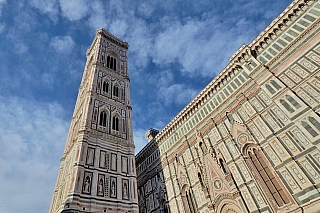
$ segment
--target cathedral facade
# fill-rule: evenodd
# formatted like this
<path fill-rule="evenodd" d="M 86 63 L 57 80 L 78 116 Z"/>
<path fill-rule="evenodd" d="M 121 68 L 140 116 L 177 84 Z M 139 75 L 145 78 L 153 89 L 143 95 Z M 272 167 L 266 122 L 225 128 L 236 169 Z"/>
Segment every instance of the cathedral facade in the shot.
<path fill-rule="evenodd" d="M 139 213 L 161 212 L 166 213 L 199 213 L 282 212 L 320 212 L 320 44 L 319 22 L 320 10 L 320 2 L 309 0 L 294 0 L 276 19 L 249 44 L 243 46 L 230 57 L 230 63 L 161 131 L 150 129 L 146 135 L 149 143 L 136 155 L 139 207 Z"/>
<path fill-rule="evenodd" d="M 87 60 L 64 152 L 49 213 L 112 212 L 137 213 L 241 213 L 320 212 L 320 35 L 319 30 L 320 4 L 319 0 L 294 0 L 280 15 L 249 44 L 245 44 L 230 57 L 230 63 L 161 131 L 150 129 L 146 134 L 149 143 L 135 156 L 133 139 L 129 81 L 127 59 L 128 43 L 119 39 L 102 29 L 98 30 L 95 38 L 87 53 Z"/>

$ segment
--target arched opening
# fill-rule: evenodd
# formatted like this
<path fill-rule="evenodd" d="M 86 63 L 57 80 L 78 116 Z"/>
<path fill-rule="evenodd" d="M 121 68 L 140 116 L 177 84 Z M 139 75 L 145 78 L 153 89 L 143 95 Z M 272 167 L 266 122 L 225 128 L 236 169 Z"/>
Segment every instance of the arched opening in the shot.
<path fill-rule="evenodd" d="M 267 166 L 266 160 L 262 155 L 261 151 L 258 151 L 258 150 L 254 148 L 248 152 L 249 157 L 258 174 L 259 175 L 266 186 L 265 189 L 266 190 L 272 195 L 272 197 L 279 207 L 289 203 L 289 200 L 283 189 L 268 165 Z"/>
<path fill-rule="evenodd" d="M 226 165 L 223 159 L 219 158 L 219 162 L 220 166 L 224 173 L 224 174 L 228 174 L 228 170 Z"/>
<path fill-rule="evenodd" d="M 103 83 L 103 92 L 108 93 L 109 93 L 109 83 L 105 81 Z"/>
<path fill-rule="evenodd" d="M 285 108 L 285 109 L 291 113 L 293 113 L 295 111 L 285 100 L 281 99 L 280 98 L 280 102 Z"/>
<path fill-rule="evenodd" d="M 192 192 L 188 186 L 186 185 L 185 185 L 182 190 L 182 191 L 181 195 L 184 208 L 185 212 L 188 213 L 196 213 L 196 207 L 193 196 L 192 197 Z"/>
<path fill-rule="evenodd" d="M 100 112 L 99 121 L 99 125 L 106 127 L 106 118 L 107 116 L 105 111 L 101 111 L 103 112 Z"/>
<path fill-rule="evenodd" d="M 119 97 L 119 90 L 118 92 L 119 88 L 118 90 L 118 85 L 114 85 L 113 88 L 113 96 L 118 97 Z"/>
<path fill-rule="evenodd" d="M 107 67 L 115 71 L 116 71 L 116 69 L 117 65 L 116 67 L 117 62 L 116 58 L 111 56 L 107 56 Z"/>
<path fill-rule="evenodd" d="M 276 92 L 269 84 L 265 84 L 267 85 L 265 86 L 268 91 L 272 94 L 275 94 Z"/>
<path fill-rule="evenodd" d="M 117 116 L 113 116 L 112 121 L 112 129 L 116 131 L 119 131 L 119 118 Z"/>

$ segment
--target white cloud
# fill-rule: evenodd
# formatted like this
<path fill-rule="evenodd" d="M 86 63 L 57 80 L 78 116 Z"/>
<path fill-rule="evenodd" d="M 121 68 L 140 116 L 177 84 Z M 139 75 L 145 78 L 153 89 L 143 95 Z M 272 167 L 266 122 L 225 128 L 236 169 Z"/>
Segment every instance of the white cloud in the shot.
<path fill-rule="evenodd" d="M 113 21 L 110 25 L 109 30 L 113 34 L 120 38 L 124 37 L 125 34 L 128 28 L 128 27 L 127 23 L 123 20 L 117 20 Z"/>
<path fill-rule="evenodd" d="M 147 18 L 149 18 L 152 14 L 154 10 L 154 6 L 153 8 L 149 3 L 142 2 L 144 3 L 141 3 L 138 7 L 138 12 L 143 16 Z"/>
<path fill-rule="evenodd" d="M 89 1 L 87 0 L 59 0 L 62 13 L 63 16 L 67 18 L 71 21 L 77 21 L 83 18 L 87 15 L 89 6 Z"/>
<path fill-rule="evenodd" d="M 3 5 L 7 3 L 6 0 L 0 0 L 0 15 L 1 17 L 2 9 Z"/>
<path fill-rule="evenodd" d="M 22 54 L 27 52 L 28 51 L 28 47 L 21 41 L 16 41 L 14 44 L 14 51 L 19 54 Z"/>
<path fill-rule="evenodd" d="M 6 25 L 5 23 L 0 23 L 0 34 L 3 33 L 4 30 Z"/>
<path fill-rule="evenodd" d="M 43 103 L 25 99 L 20 97 L 6 97 L 0 96 L 0 139 L 2 146 L 0 150 L 0 163 L 1 167 L 0 178 L 0 189 L 1 187 L 0 200 L 1 210 L 8 213 L 19 212 L 47 212 L 49 208 L 50 203 L 58 170 L 58 161 L 62 154 L 67 134 L 69 123 L 63 120 L 64 115 L 64 111 L 58 103 Z M 18 200 L 18 205 L 12 205 Z"/>
<path fill-rule="evenodd" d="M 185 105 L 193 99 L 199 91 L 197 91 L 193 89 L 188 88 L 186 85 L 180 84 L 174 84 L 166 88 L 165 86 L 160 88 L 158 94 L 162 101 L 163 100 L 165 105 L 169 105 L 173 103 L 179 105 Z"/>
<path fill-rule="evenodd" d="M 29 2 L 31 6 L 37 9 L 43 14 L 48 14 L 51 19 L 55 22 L 57 21 L 57 16 L 59 12 L 59 10 L 57 0 L 30 0 Z"/>
<path fill-rule="evenodd" d="M 132 52 L 130 60 L 131 64 L 131 66 L 139 68 L 144 68 L 147 64 L 152 52 L 153 41 L 152 37 L 154 36 L 151 31 L 148 25 L 145 20 L 135 18 L 131 18 L 133 19 L 129 22 L 130 28 L 128 31 L 130 31 L 127 36 L 128 41 L 130 45 L 130 52 Z"/>
<path fill-rule="evenodd" d="M 71 53 L 74 46 L 75 46 L 75 42 L 73 40 L 71 36 L 66 36 L 60 37 L 62 36 L 57 36 L 53 38 L 52 37 L 50 44 L 50 46 L 54 48 L 57 53 L 68 54 L 70 54 Z"/>
<path fill-rule="evenodd" d="M 28 46 L 24 43 L 23 39 L 18 36 L 20 36 L 19 31 L 12 28 L 13 29 L 10 29 L 6 36 L 6 38 L 12 42 L 12 49 L 15 53 L 20 54 L 26 53 L 28 50 Z"/>
<path fill-rule="evenodd" d="M 107 21 L 105 17 L 106 11 L 105 13 L 104 7 L 101 1 L 99 0 L 93 0 L 90 2 L 91 6 L 90 16 L 88 22 L 89 26 L 94 30 L 101 28 L 107 29 Z"/>

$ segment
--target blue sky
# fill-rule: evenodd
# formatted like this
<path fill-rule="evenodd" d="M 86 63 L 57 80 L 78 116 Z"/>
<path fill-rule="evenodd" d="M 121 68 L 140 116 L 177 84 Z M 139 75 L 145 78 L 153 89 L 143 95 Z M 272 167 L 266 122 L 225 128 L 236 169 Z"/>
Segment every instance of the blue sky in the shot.
<path fill-rule="evenodd" d="M 135 1 L 124 0 L 0 0 L 0 175 L 0 213 L 32 212 L 37 213 L 48 212 L 62 154 L 64 147 L 86 59 L 85 54 L 95 35 L 96 30 L 101 27 L 129 43 L 129 70 L 131 82 L 131 96 L 133 111 L 133 126 L 137 153 L 146 143 L 144 136 L 145 132 L 152 127 L 160 130 L 228 64 L 228 58 L 244 43 L 249 43 L 292 1 L 288 0 L 170 0 Z"/>

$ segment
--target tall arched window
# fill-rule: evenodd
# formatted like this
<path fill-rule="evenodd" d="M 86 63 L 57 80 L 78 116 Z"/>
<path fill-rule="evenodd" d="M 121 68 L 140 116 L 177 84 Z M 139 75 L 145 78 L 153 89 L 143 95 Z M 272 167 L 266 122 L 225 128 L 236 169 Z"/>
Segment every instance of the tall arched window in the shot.
<path fill-rule="evenodd" d="M 265 84 L 267 85 L 265 86 L 268 91 L 272 94 L 275 94 L 276 92 L 269 84 Z"/>
<path fill-rule="evenodd" d="M 299 109 L 301 106 L 295 99 L 288 95 L 286 95 L 286 99 L 297 109 Z"/>
<path fill-rule="evenodd" d="M 314 137 L 318 136 L 318 134 L 307 122 L 303 121 L 301 123 L 304 128 Z"/>
<path fill-rule="evenodd" d="M 203 186 L 203 183 L 202 178 L 200 173 L 198 173 L 198 178 L 201 185 Z"/>
<path fill-rule="evenodd" d="M 113 116 L 112 123 L 112 129 L 118 131 L 119 131 L 119 118 L 117 116 Z"/>
<path fill-rule="evenodd" d="M 117 61 L 116 63 L 116 58 L 115 58 L 111 56 L 107 56 L 107 67 L 115 71 L 116 71 L 116 67 Z"/>
<path fill-rule="evenodd" d="M 103 84 L 103 92 L 108 93 L 109 91 L 109 83 L 104 81 Z"/>
<path fill-rule="evenodd" d="M 280 102 L 286 109 L 287 110 L 291 113 L 293 113 L 295 111 L 285 100 L 281 99 L 280 98 Z"/>
<path fill-rule="evenodd" d="M 248 153 L 253 165 L 257 171 L 267 187 L 266 187 L 279 207 L 289 203 L 289 200 L 283 189 L 278 182 L 273 173 L 270 169 L 261 155 L 261 151 L 259 151 L 255 149 L 254 148 L 252 153 L 251 151 Z"/>
<path fill-rule="evenodd" d="M 320 130 L 320 123 L 313 117 L 308 117 L 308 119 L 310 122 L 310 124 L 311 122 L 313 126 L 314 125 L 318 130 L 319 132 Z"/>
<path fill-rule="evenodd" d="M 272 85 L 273 86 L 278 90 L 282 88 L 280 86 L 276 81 L 272 80 L 270 82 Z"/>
<path fill-rule="evenodd" d="M 189 213 L 194 213 L 198 212 L 196 210 L 196 206 L 193 198 L 192 193 L 188 186 L 184 186 L 183 189 L 184 187 L 183 191 L 185 191 L 180 194 L 182 194 L 181 199 L 182 197 L 182 201 L 184 208 L 184 212 Z"/>
<path fill-rule="evenodd" d="M 99 119 L 99 125 L 106 127 L 106 114 L 103 110 L 100 114 Z"/>
<path fill-rule="evenodd" d="M 117 90 L 119 90 L 117 85 L 114 85 L 113 88 L 113 96 L 118 97 L 119 97 L 119 91 Z"/>
<path fill-rule="evenodd" d="M 221 168 L 225 174 L 228 174 L 228 170 L 226 165 L 224 161 L 224 159 L 223 161 L 220 157 L 219 161 Z"/>

